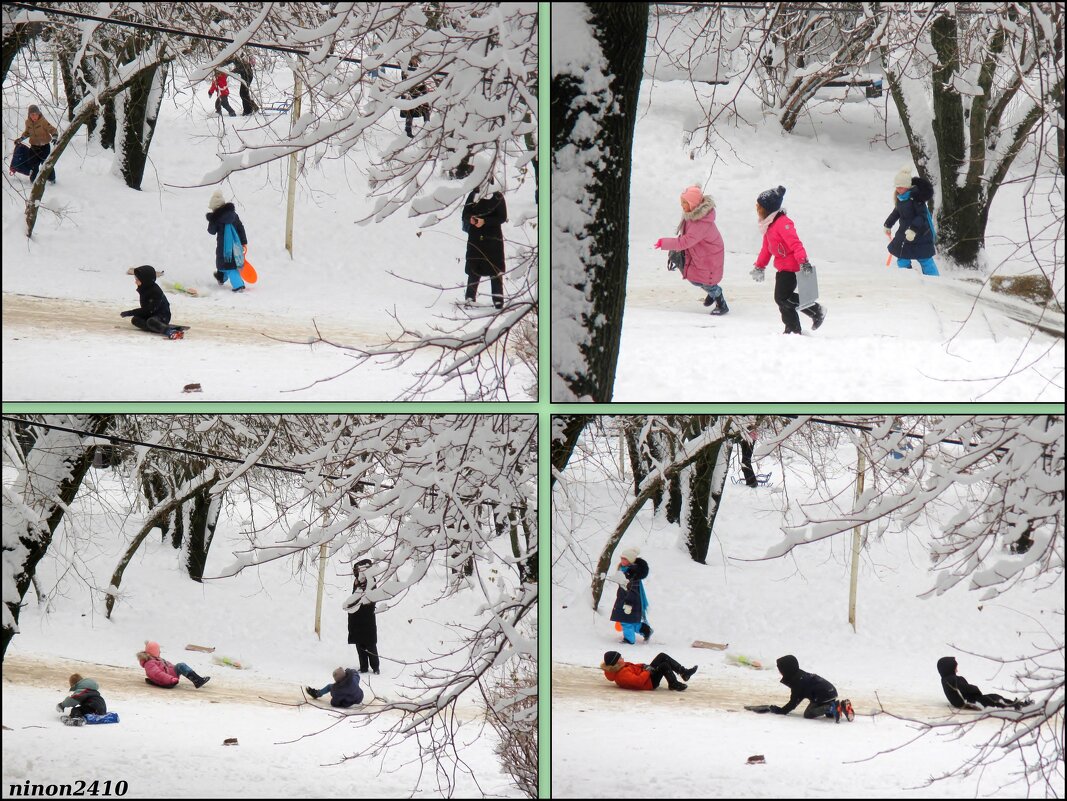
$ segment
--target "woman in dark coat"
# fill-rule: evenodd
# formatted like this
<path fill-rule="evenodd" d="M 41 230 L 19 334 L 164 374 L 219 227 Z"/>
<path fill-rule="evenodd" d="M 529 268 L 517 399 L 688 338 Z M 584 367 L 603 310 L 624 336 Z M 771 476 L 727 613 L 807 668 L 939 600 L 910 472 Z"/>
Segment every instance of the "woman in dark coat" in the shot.
<path fill-rule="evenodd" d="M 503 194 L 495 188 L 490 181 L 483 188 L 472 191 L 467 199 L 462 212 L 464 230 L 468 233 L 465 269 L 468 280 L 466 292 L 466 304 L 471 307 L 476 301 L 479 283 L 482 277 L 490 277 L 493 304 L 496 309 L 502 309 L 504 304 L 503 285 L 503 276 L 505 269 L 502 226 L 508 219 L 506 203 Z"/>
<path fill-rule="evenodd" d="M 359 673 L 366 673 L 369 667 L 375 674 L 379 674 L 379 657 L 377 651 L 377 633 L 375 613 L 375 603 L 371 601 L 362 601 L 348 614 L 348 643 L 356 645 L 359 662 Z M 364 594 L 368 589 L 368 579 L 360 574 L 360 569 L 370 567 L 372 563 L 368 558 L 357 562 L 353 566 L 353 594 Z M 373 581 L 369 587 L 373 590 Z"/>
<path fill-rule="evenodd" d="M 933 259 L 935 254 L 933 225 L 927 204 L 933 197 L 933 185 L 922 177 L 910 178 L 910 171 L 902 170 L 894 177 L 896 206 L 883 225 L 887 233 L 891 233 L 892 226 L 899 221 L 900 226 L 887 247 L 888 251 L 897 258 L 898 268 L 912 269 L 911 260 L 917 259 L 925 275 L 939 276 L 939 272 Z"/>

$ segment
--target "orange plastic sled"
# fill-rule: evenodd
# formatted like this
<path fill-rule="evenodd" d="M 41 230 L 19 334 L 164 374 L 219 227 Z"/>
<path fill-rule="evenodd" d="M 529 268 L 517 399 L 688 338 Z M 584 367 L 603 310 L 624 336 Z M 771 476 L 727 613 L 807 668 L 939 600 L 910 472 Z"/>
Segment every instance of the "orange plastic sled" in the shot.
<path fill-rule="evenodd" d="M 248 284 L 254 284 L 257 282 L 258 278 L 255 268 L 246 258 L 243 266 L 240 271 L 240 274 L 243 281 Z"/>

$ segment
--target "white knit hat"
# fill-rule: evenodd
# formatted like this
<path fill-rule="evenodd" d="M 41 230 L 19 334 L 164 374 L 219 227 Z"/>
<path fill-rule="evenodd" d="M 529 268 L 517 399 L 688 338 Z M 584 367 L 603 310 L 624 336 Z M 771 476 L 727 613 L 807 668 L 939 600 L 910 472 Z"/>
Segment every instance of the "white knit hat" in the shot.
<path fill-rule="evenodd" d="M 227 202 L 220 189 L 216 189 L 211 196 L 208 206 L 211 211 L 215 211 Z"/>
<path fill-rule="evenodd" d="M 910 187 L 912 183 L 912 171 L 910 165 L 905 165 L 894 177 L 893 187 Z"/>
<path fill-rule="evenodd" d="M 625 559 L 632 563 L 638 558 L 640 551 L 638 547 L 631 547 L 624 550 L 620 553 L 620 559 Z"/>

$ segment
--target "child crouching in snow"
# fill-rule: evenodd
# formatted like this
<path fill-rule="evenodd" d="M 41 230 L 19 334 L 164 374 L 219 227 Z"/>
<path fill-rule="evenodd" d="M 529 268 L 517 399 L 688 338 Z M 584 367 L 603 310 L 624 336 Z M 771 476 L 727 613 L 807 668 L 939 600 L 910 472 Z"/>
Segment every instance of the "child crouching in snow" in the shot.
<path fill-rule="evenodd" d="M 678 675 L 687 682 L 697 670 L 697 666 L 687 669 L 665 653 L 660 653 L 648 665 L 623 661 L 618 651 L 609 651 L 604 654 L 604 660 L 600 667 L 607 680 L 615 682 L 621 688 L 636 690 L 655 690 L 665 677 L 669 690 L 684 691 L 688 685 L 678 680 Z"/>
<path fill-rule="evenodd" d="M 99 685 L 94 679 L 84 678 L 76 672 L 69 677 L 70 695 L 57 705 L 56 709 L 62 716 L 66 709 L 70 708 L 69 717 L 74 718 L 84 718 L 86 714 L 106 715 L 107 711 L 106 703 L 99 692 Z"/>
<path fill-rule="evenodd" d="M 173 329 L 169 324 L 171 317 L 170 304 L 164 292 L 157 282 L 157 273 L 151 265 L 142 265 L 134 269 L 135 283 L 140 301 L 140 308 L 120 312 L 120 317 L 130 317 L 132 324 L 142 330 L 166 335 L 173 339 L 182 339 L 182 331 Z"/>
<path fill-rule="evenodd" d="M 774 293 L 774 298 L 785 326 L 784 334 L 801 334 L 802 330 L 797 312 L 800 301 L 797 291 L 797 273 L 802 270 L 812 270 L 805 250 L 796 232 L 795 225 L 781 207 L 785 189 L 782 185 L 759 194 L 756 203 L 756 210 L 763 235 L 762 249 L 750 274 L 756 282 L 764 281 L 764 270 L 773 255 L 777 272 Z M 819 329 L 825 318 L 825 308 L 816 303 L 802 311 L 813 320 L 813 329 Z"/>
<path fill-rule="evenodd" d="M 818 675 L 801 670 L 797 658 L 791 654 L 778 658 L 776 663 L 782 677 L 781 682 L 791 690 L 790 701 L 783 707 L 772 705 L 756 711 L 767 711 L 779 714 L 788 714 L 807 698 L 809 702 L 803 713 L 804 719 L 813 719 L 819 717 L 833 718 L 838 723 L 843 716 L 851 723 L 855 715 L 849 699 L 837 700 L 837 689 L 829 681 Z"/>
<path fill-rule="evenodd" d="M 934 241 L 934 229 L 927 202 L 933 198 L 933 185 L 921 177 L 911 178 L 910 167 L 905 167 L 898 172 L 894 179 L 896 206 L 884 223 L 885 232 L 890 235 L 892 226 L 899 221 L 899 228 L 887 247 L 888 251 L 897 258 L 898 267 L 902 269 L 912 269 L 911 259 L 918 260 L 924 275 L 940 276 L 933 258 L 935 254 Z"/>
<path fill-rule="evenodd" d="M 197 690 L 209 681 L 211 677 L 201 677 L 185 663 L 181 662 L 174 664 L 160 658 L 160 647 L 158 643 L 146 640 L 144 650 L 137 653 L 137 659 L 146 672 L 146 683 L 170 689 L 179 683 L 179 676 L 184 676 L 190 680 Z"/>
<path fill-rule="evenodd" d="M 677 229 L 679 236 L 675 238 L 661 238 L 654 244 L 653 248 L 684 251 L 684 265 L 682 269 L 682 277 L 706 292 L 704 307 L 714 306 L 709 313 L 713 315 L 722 315 L 728 313 L 729 309 L 719 285 L 723 276 L 724 254 L 724 243 L 715 221 L 716 214 L 714 200 L 703 192 L 700 187 L 695 185 L 687 188 L 680 197 L 680 204 L 684 215 Z"/>

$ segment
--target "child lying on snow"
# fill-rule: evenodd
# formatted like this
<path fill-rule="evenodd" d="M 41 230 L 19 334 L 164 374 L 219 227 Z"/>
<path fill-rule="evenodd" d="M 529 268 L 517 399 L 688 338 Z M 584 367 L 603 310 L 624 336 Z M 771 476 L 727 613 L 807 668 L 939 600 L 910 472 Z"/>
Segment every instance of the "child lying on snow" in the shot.
<path fill-rule="evenodd" d="M 661 652 L 647 665 L 623 661 L 619 652 L 610 650 L 604 654 L 604 660 L 600 667 L 604 672 L 606 680 L 615 682 L 619 687 L 634 690 L 655 690 L 665 677 L 669 690 L 684 691 L 688 685 L 678 679 L 676 674 L 688 681 L 697 670 L 697 666 L 687 669 L 667 654 Z"/>
<path fill-rule="evenodd" d="M 952 707 L 978 710 L 984 707 L 1003 708 L 1012 708 L 1017 711 L 1032 702 L 1029 698 L 1022 700 L 1017 699 L 1009 700 L 996 693 L 985 694 L 977 687 L 968 683 L 965 678 L 956 675 L 958 667 L 956 658 L 949 656 L 938 659 L 937 666 L 941 679 L 942 688 Z"/>

